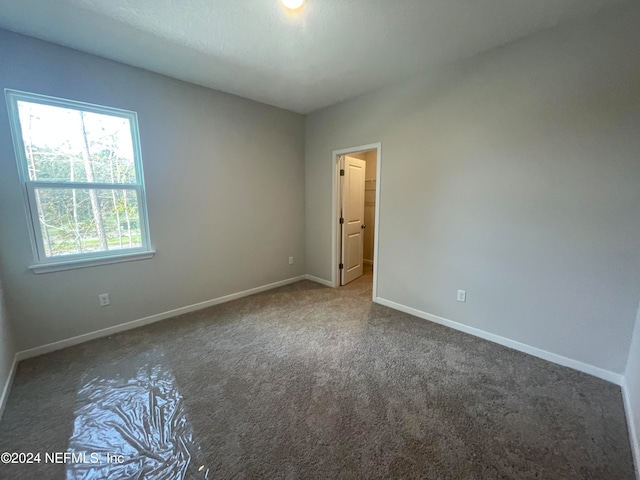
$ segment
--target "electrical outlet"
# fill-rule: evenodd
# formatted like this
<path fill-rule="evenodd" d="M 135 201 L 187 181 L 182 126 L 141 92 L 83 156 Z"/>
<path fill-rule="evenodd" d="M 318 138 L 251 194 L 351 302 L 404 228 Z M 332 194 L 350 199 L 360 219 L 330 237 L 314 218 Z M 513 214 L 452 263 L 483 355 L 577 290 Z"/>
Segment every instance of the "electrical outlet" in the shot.
<path fill-rule="evenodd" d="M 292 256 L 290 257 L 289 258 L 289 263 L 290 265 L 294 264 L 294 257 Z"/>
<path fill-rule="evenodd" d="M 460 302 L 466 302 L 466 291 L 464 290 L 458 290 L 457 295 L 457 301 Z"/>
<path fill-rule="evenodd" d="M 102 307 L 110 305 L 110 300 L 109 295 L 108 293 L 104 293 L 99 295 L 99 305 Z"/>

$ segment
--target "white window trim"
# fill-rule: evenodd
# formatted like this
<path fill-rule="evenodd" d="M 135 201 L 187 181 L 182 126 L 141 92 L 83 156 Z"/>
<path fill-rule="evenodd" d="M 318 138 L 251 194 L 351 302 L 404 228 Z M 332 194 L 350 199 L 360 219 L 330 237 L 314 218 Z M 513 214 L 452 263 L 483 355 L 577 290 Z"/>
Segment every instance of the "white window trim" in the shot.
<path fill-rule="evenodd" d="M 27 268 L 34 273 L 46 273 L 116 263 L 153 258 L 155 251 L 151 246 L 146 201 L 138 121 L 136 112 L 126 110 L 9 89 L 5 89 L 5 93 L 15 154 L 24 197 L 24 204 L 32 250 L 35 263 Z M 23 140 L 17 104 L 20 100 L 29 102 L 62 107 L 126 118 L 130 121 L 137 184 L 113 184 L 78 182 L 62 182 L 33 181 L 29 179 L 28 166 Z M 54 188 L 74 188 L 119 189 L 136 190 L 138 199 L 138 209 L 142 246 L 135 248 L 126 248 L 114 250 L 46 257 L 34 192 L 37 187 Z"/>
<path fill-rule="evenodd" d="M 155 250 L 143 251 L 145 252 L 129 253 L 97 257 L 89 259 L 85 258 L 77 260 L 73 260 L 36 264 L 28 267 L 29 270 L 36 274 L 50 273 L 54 272 L 70 270 L 110 264 L 149 259 L 153 258 L 155 254 Z"/>

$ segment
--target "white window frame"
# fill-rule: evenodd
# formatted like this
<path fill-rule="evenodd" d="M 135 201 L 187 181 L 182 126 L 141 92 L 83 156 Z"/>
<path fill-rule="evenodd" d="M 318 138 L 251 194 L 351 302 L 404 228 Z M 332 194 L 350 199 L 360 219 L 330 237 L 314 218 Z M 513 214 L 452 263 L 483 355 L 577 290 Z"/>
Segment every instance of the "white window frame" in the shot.
<path fill-rule="evenodd" d="M 20 180 L 23 190 L 26 214 L 35 264 L 27 267 L 35 273 L 42 273 L 88 267 L 99 265 L 152 258 L 155 253 L 151 246 L 149 230 L 137 113 L 136 112 L 44 95 L 9 89 L 5 89 L 10 125 Z M 137 183 L 126 184 L 108 183 L 32 181 L 29 176 L 27 159 L 18 110 L 18 101 L 23 101 L 84 111 L 129 119 L 134 157 L 134 164 Z M 137 195 L 141 236 L 141 247 L 63 255 L 52 257 L 46 257 L 35 193 L 36 188 L 63 189 L 77 188 L 82 189 L 112 189 L 135 190 Z"/>

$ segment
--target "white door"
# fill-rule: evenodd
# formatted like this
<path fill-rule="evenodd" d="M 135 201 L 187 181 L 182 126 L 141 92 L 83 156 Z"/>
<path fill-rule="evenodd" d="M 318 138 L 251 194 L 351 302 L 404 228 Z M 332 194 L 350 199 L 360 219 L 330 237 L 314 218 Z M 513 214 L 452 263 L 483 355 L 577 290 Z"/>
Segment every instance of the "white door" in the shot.
<path fill-rule="evenodd" d="M 343 166 L 344 176 L 341 175 L 342 193 L 342 254 L 341 285 L 345 285 L 363 275 L 364 220 L 364 206 L 365 172 L 366 165 L 365 161 L 345 156 Z"/>

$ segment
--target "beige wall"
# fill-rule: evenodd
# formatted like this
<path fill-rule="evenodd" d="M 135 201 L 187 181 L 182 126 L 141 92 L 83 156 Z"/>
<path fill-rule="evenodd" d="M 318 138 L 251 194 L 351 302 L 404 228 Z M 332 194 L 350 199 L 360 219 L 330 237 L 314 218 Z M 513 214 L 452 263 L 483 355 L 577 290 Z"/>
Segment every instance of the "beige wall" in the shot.
<path fill-rule="evenodd" d="M 377 184 L 381 194 L 378 295 L 382 298 L 617 374 L 624 373 L 640 290 L 640 3 L 629 2 L 584 21 L 541 33 L 448 69 L 354 99 L 306 117 L 306 234 L 307 274 L 331 280 L 331 219 L 332 151 L 382 141 L 382 172 Z M 456 289 L 467 289 L 467 303 L 456 302 Z"/>
<path fill-rule="evenodd" d="M 33 263 L 26 218 L 4 101 L 0 102 L 0 200 L 2 223 L 0 230 L 0 270 L 3 275 L 8 312 L 14 324 L 19 349 L 30 348 L 304 274 L 304 117 L 290 112 L 196 86 L 55 45 L 0 30 L 0 86 L 132 110 L 138 112 L 147 195 L 151 240 L 158 253 L 154 259 L 39 275 L 30 274 L 26 268 Z M 98 307 L 98 293 L 111 293 L 111 307 Z M 295 265 L 288 265 L 288 256 L 295 256 Z"/>
<path fill-rule="evenodd" d="M 366 162 L 366 167 L 365 180 L 376 180 L 377 160 L 377 151 L 369 151 L 364 154 L 364 159 Z"/>
<path fill-rule="evenodd" d="M 365 180 L 365 221 L 366 227 L 364 237 L 364 259 L 372 262 L 374 258 L 374 243 L 375 221 L 376 181 L 377 155 L 376 151 L 365 152 L 364 159 L 366 163 Z"/>

